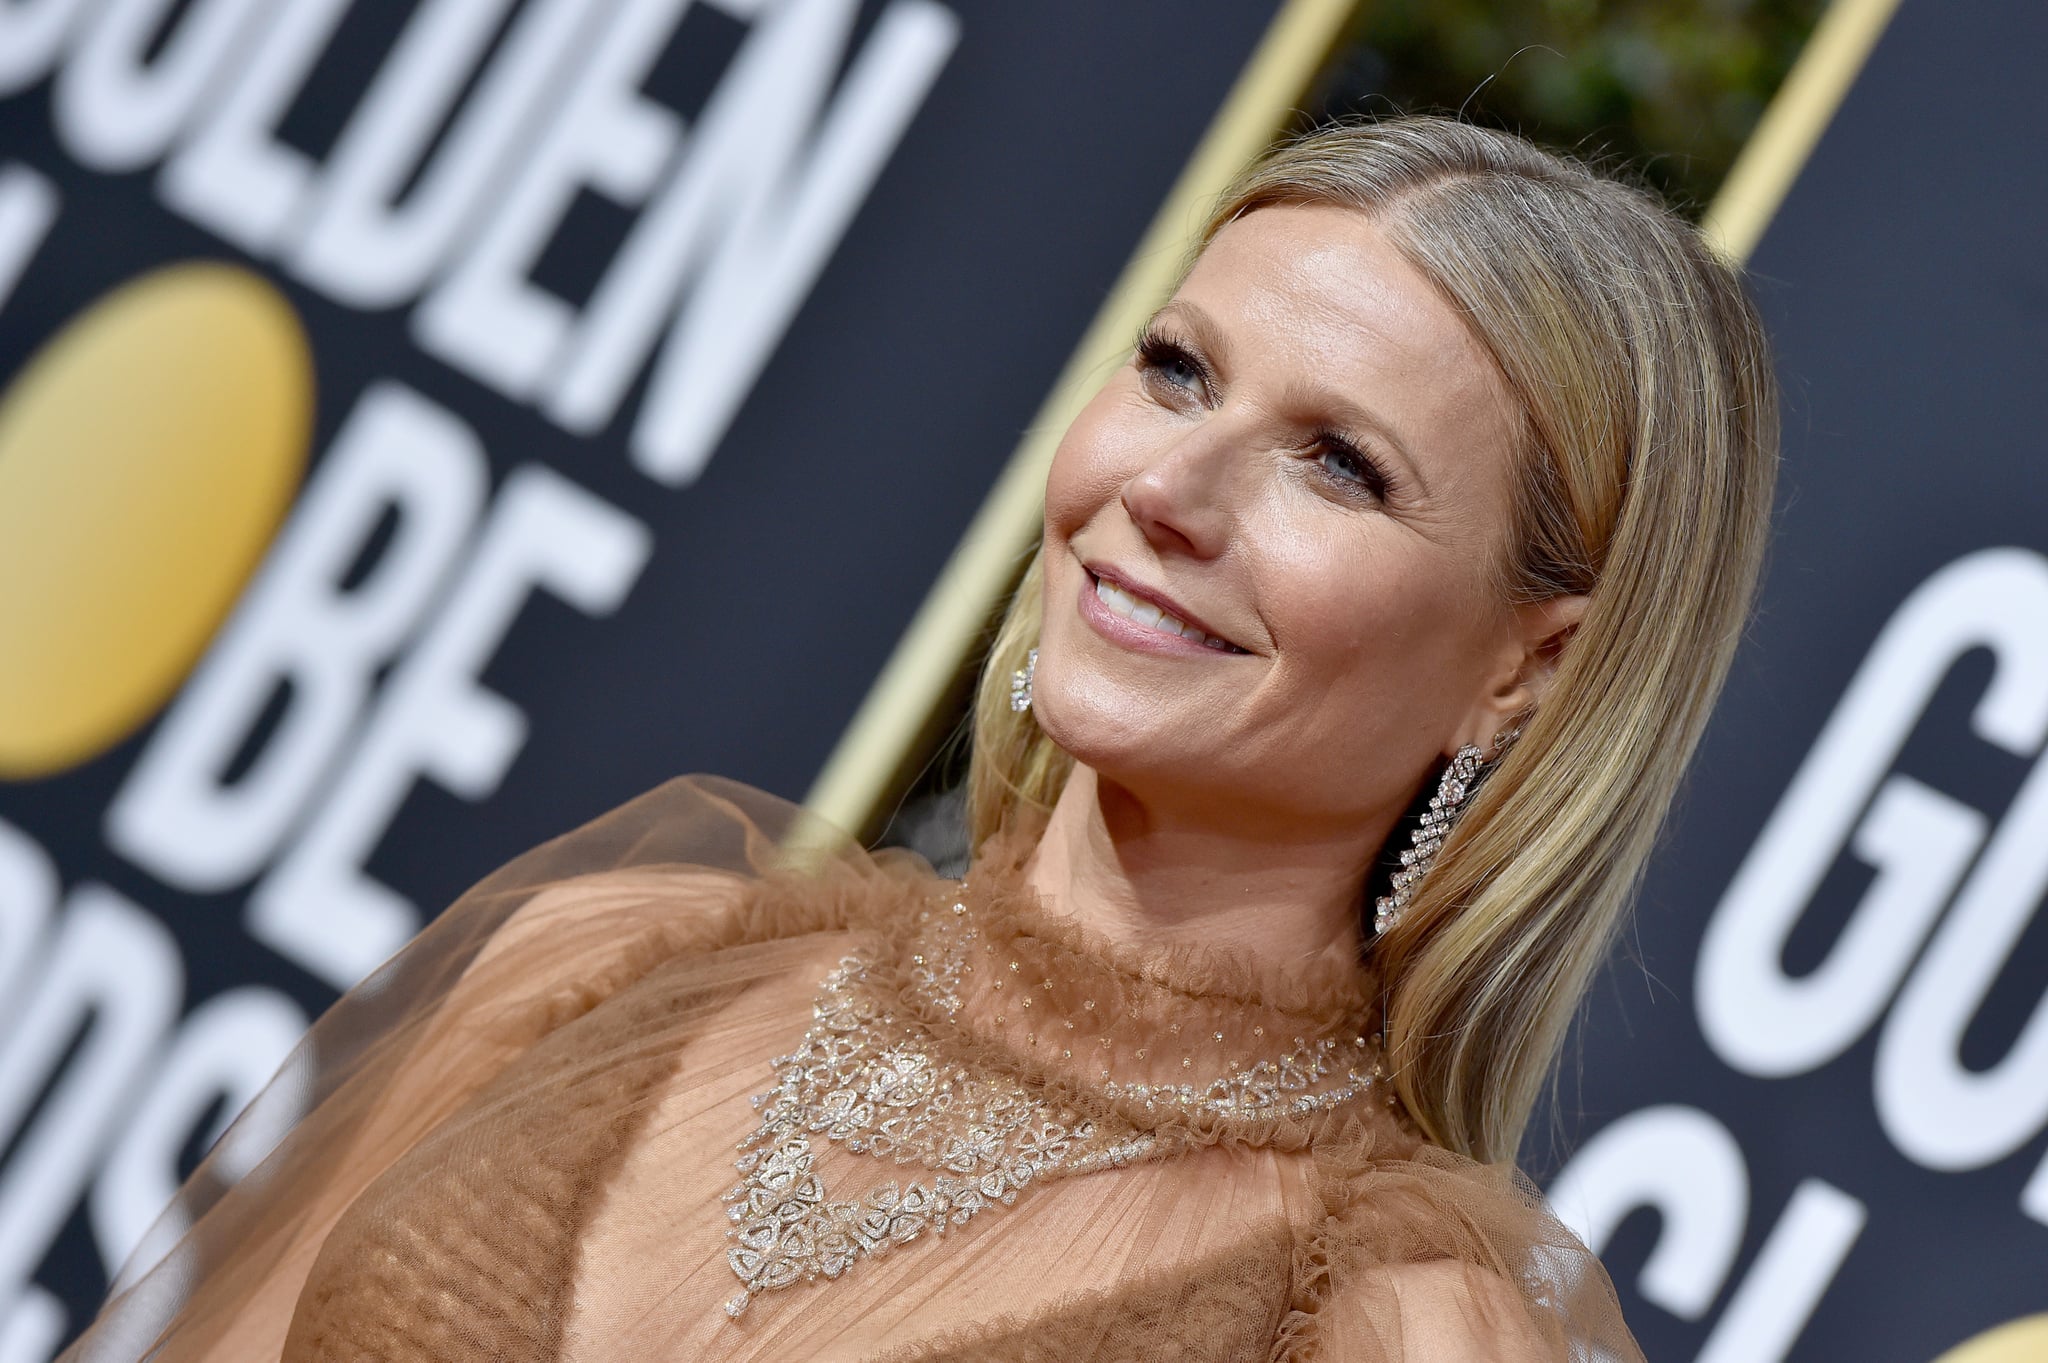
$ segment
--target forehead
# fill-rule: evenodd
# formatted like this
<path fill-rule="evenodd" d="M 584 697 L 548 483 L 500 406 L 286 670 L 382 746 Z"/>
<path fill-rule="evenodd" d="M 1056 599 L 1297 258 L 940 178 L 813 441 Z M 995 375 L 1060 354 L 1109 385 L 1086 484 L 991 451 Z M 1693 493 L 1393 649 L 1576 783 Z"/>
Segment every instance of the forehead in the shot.
<path fill-rule="evenodd" d="M 1221 357 L 1233 379 L 1249 380 L 1290 407 L 1315 405 L 1362 410 L 1412 457 L 1427 482 L 1460 467 L 1489 481 L 1506 476 L 1516 430 L 1514 401 L 1496 363 L 1459 310 L 1395 247 L 1375 217 L 1356 209 L 1317 205 L 1262 207 L 1222 227 L 1196 262 L 1175 298 L 1200 310 L 1214 325 L 1228 353 Z"/>
<path fill-rule="evenodd" d="M 1497 379 L 1494 363 L 1457 309 L 1395 248 L 1376 218 L 1358 210 L 1331 205 L 1263 207 L 1224 226 L 1204 251 L 1184 283 L 1180 296 L 1226 308 L 1236 322 L 1270 325 L 1272 341 L 1341 369 L 1362 364 L 1450 370 L 1444 376 L 1488 382 Z"/>

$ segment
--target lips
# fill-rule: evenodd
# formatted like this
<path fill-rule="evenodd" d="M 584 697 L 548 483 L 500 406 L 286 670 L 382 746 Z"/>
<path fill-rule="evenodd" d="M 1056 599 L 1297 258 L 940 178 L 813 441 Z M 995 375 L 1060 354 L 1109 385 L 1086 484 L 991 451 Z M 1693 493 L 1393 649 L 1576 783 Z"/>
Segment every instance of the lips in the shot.
<path fill-rule="evenodd" d="M 1094 596 L 1111 614 L 1145 631 L 1163 636 L 1181 639 L 1219 652 L 1242 653 L 1246 651 L 1221 637 L 1207 633 L 1197 625 L 1174 614 L 1165 607 L 1133 589 L 1091 571 L 1090 575 Z"/>

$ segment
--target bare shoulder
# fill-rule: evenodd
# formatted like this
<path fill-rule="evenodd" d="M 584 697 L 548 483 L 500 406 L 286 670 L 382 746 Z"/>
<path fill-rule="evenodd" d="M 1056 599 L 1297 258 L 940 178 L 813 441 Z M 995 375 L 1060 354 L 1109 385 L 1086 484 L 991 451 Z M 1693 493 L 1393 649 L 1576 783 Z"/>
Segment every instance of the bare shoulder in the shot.
<path fill-rule="evenodd" d="M 1337 1294 L 1326 1310 L 1325 1356 L 1334 1363 L 1350 1358 L 1382 1358 L 1387 1325 L 1398 1322 L 1399 1363 L 1550 1363 L 1557 1355 L 1543 1342 L 1523 1293 L 1508 1278 L 1474 1265 L 1446 1260 L 1373 1269 L 1368 1291 Z"/>

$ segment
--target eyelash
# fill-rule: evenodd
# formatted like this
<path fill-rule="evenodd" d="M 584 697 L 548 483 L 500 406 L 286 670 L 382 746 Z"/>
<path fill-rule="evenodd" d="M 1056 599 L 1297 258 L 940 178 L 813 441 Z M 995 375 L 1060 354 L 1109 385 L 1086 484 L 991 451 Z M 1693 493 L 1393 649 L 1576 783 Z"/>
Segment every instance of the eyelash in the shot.
<path fill-rule="evenodd" d="M 1363 490 L 1376 502 L 1386 502 L 1395 484 L 1381 461 L 1349 439 L 1329 430 L 1318 430 L 1309 445 L 1319 452 L 1317 464 L 1334 456 L 1350 464 L 1351 473 L 1329 472 L 1331 479 L 1349 490 Z M 1189 347 L 1159 331 L 1147 329 L 1135 347 L 1141 370 L 1180 392 L 1192 394 L 1196 391 L 1167 377 L 1167 371 L 1177 365 L 1192 371 L 1203 395 L 1214 390 L 1214 375 L 1209 365 Z"/>
<path fill-rule="evenodd" d="M 1214 375 L 1209 365 L 1188 347 L 1156 330 L 1149 330 L 1140 337 L 1137 347 L 1141 368 L 1165 379 L 1165 370 L 1178 363 L 1193 371 L 1202 390 L 1206 393 L 1214 389 Z M 1183 385 L 1168 381 L 1170 385 L 1183 391 L 1190 391 Z"/>
<path fill-rule="evenodd" d="M 1354 472 L 1343 476 L 1331 474 L 1341 481 L 1363 486 L 1375 502 L 1386 502 L 1392 489 L 1392 481 L 1382 463 L 1368 452 L 1346 438 L 1333 432 L 1324 431 L 1317 434 L 1313 443 L 1322 450 L 1321 458 L 1326 459 L 1335 454 L 1353 464 Z"/>

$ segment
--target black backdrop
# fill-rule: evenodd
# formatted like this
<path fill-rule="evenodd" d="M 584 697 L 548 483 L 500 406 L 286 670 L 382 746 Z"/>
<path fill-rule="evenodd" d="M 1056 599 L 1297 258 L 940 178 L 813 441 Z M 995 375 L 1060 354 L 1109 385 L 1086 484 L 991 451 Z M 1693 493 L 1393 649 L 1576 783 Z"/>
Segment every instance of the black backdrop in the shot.
<path fill-rule="evenodd" d="M 0 2 L 0 399 L 0 465 L 116 485 L 154 453 L 10 446 L 5 414 L 65 405 L 29 363 L 108 293 L 177 261 L 228 262 L 282 296 L 310 341 L 315 397 L 305 488 L 226 630 L 162 715 L 74 760 L 0 781 L 0 1360 L 38 1360 L 78 1327 L 171 1185 L 333 992 L 488 867 L 680 771 L 718 771 L 800 798 L 1279 6 L 1242 0 L 1125 5 L 967 0 L 425 0 L 421 1 Z M 344 221 L 336 182 L 381 90 L 432 154 L 398 159 L 388 195 L 415 204 L 482 167 L 459 230 L 409 278 L 400 245 L 317 253 L 309 242 Z M 587 318 L 646 305 L 654 330 L 629 362 L 594 369 L 623 389 L 609 418 L 565 415 Z M 45 575 L 0 584 L 11 657 L 94 633 L 104 599 L 74 592 L 67 635 L 22 602 L 59 590 Z M 696 440 L 641 430 L 665 382 L 681 406 L 710 403 Z M 154 362 L 95 374 L 103 402 L 144 401 Z M 678 304 L 648 280 L 613 280 L 635 258 L 690 266 Z M 128 559 L 111 539 L 112 600 L 178 565 Z M 516 133 L 503 145 L 465 144 L 465 113 L 509 91 L 493 125 Z M 794 317 L 767 320 L 759 381 L 745 362 L 760 301 L 781 289 Z M 664 377 L 661 338 L 676 317 L 691 347 Z M 0 728 L 37 719 L 0 691 Z M 53 513 L 16 503 L 16 527 Z M 718 394 L 744 397 L 725 428 Z"/>
<path fill-rule="evenodd" d="M 2039 913 L 2048 830 L 2040 805 L 2048 724 L 2048 502 L 2037 410 L 2048 387 L 2048 270 L 2038 240 L 2048 202 L 2033 74 L 2048 55 L 2048 13 L 2038 6 L 1905 0 L 1751 259 L 1788 394 L 1783 492 L 1762 605 L 1645 893 L 1630 954 L 1598 992 L 1583 1032 L 1583 1065 L 1564 1082 L 1566 1127 L 1593 1142 L 1565 1177 L 1591 1191 L 1612 1231 L 1604 1255 L 1650 1358 L 1924 1361 L 1994 1325 L 2048 1310 L 2048 924 Z M 1989 1358 L 2048 1358 L 2038 1320 L 2031 1338 Z"/>
<path fill-rule="evenodd" d="M 719 770 L 795 797 L 803 792 L 1272 13 L 1271 4 L 681 3 L 467 3 L 514 24 L 476 65 L 492 68 L 527 15 L 574 10 L 551 66 L 436 265 L 396 296 L 358 297 L 302 261 L 357 110 L 413 16 L 465 6 L 305 2 L 307 69 L 275 100 L 275 142 L 304 156 L 303 183 L 249 150 L 253 75 L 292 64 L 268 3 L 0 2 L 0 477 L 37 454 L 7 441 L 31 360 L 109 292 L 179 260 L 227 261 L 276 289 L 309 337 L 316 390 L 304 494 L 231 627 L 160 716 L 69 764 L 0 781 L 0 1363 L 41 1359 L 78 1324 L 176 1176 L 353 968 L 342 927 L 381 943 L 501 858 L 678 770 Z M 2048 1259 L 2048 1040 L 2035 1025 L 2048 965 L 2035 854 L 2048 835 L 2026 792 L 2048 727 L 2048 574 L 2029 407 L 2042 384 L 2048 289 L 2031 237 L 2044 199 L 2028 78 L 2048 49 L 2048 18 L 2025 6 L 1907 0 L 1753 259 L 1790 396 L 1785 492 L 1764 605 L 1645 898 L 1633 953 L 1595 997 L 1561 1119 L 1583 1152 L 1552 1185 L 1562 1210 L 1599 1242 L 1651 1358 L 1924 1360 L 1994 1324 L 2042 1311 Z M 849 58 L 907 121 L 868 140 L 881 154 L 813 281 L 772 251 L 818 169 L 857 167 L 854 150 L 753 180 L 731 169 L 711 201 L 745 230 L 710 240 L 729 278 L 794 280 L 796 311 L 760 369 L 726 386 L 746 399 L 690 478 L 636 432 L 663 372 L 651 345 L 606 421 L 568 420 L 557 388 L 579 352 L 533 341 L 589 313 L 661 196 L 724 149 L 742 168 L 775 165 L 773 143 L 722 142 L 707 131 L 754 42 L 785 74 L 826 57 L 821 97 Z M 260 643 L 317 637 L 323 609 L 388 588 L 413 553 L 443 556 L 383 645 L 322 691 L 317 666 L 280 691 Z M 626 116 L 549 183 L 532 171 L 579 118 L 573 79 L 629 21 L 651 24 L 658 60 L 613 82 L 680 117 Z M 245 787 L 324 696 L 340 718 L 264 799 L 181 824 L 173 796 Z M 176 16 L 143 50 L 146 71 L 188 60 L 208 79 L 123 105 L 114 16 Z M 399 511 L 350 502 L 337 466 L 396 448 Z M 354 531 L 292 595 L 278 558 L 309 524 Z M 818 116 L 793 87 L 750 108 L 757 124 L 807 129 Z M 725 324 L 691 355 L 714 371 L 749 339 Z M 117 586 L 167 570 L 108 545 Z M 207 62 L 180 44 L 204 19 L 229 36 Z M 493 280 L 457 263 L 495 250 L 513 262 Z M 268 901 L 316 906 L 311 922 L 262 915 Z M 487 76 L 450 90 L 471 108 L 492 88 Z M 844 40 L 793 40 L 785 15 Z M 546 226 L 519 259 L 514 224 Z M 15 667 L 34 635 L 0 638 Z M 246 679 L 220 660 L 241 637 Z M 431 191 L 431 167 L 396 192 Z"/>

